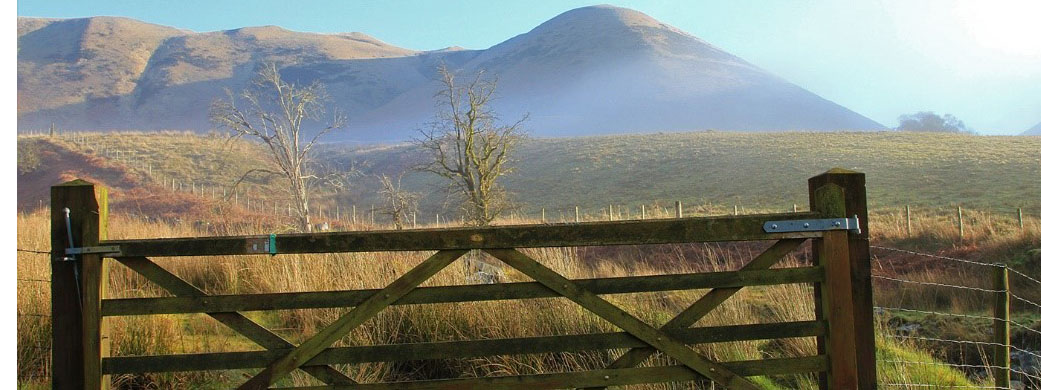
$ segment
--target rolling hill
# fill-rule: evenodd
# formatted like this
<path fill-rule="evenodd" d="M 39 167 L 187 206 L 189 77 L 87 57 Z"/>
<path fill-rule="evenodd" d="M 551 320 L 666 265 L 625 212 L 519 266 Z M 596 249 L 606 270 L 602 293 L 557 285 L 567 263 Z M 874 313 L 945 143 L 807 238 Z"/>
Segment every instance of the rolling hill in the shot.
<path fill-rule="evenodd" d="M 1023 133 L 1020 135 L 1041 135 L 1041 123 L 1039 123 L 1033 127 L 1032 128 L 1027 130 Z"/>
<path fill-rule="evenodd" d="M 259 62 L 281 63 L 286 78 L 298 82 L 320 81 L 327 85 L 336 105 L 344 108 L 351 119 L 349 132 L 339 140 L 396 141 L 408 139 L 417 127 L 432 118 L 437 66 L 440 62 L 468 74 L 482 68 L 500 79 L 496 106 L 505 120 L 531 113 L 527 127 L 538 137 L 708 129 L 752 131 L 803 130 L 878 130 L 884 126 L 777 77 L 702 40 L 634 10 L 609 6 L 592 6 L 568 11 L 518 36 L 484 50 L 447 49 L 423 52 L 396 47 L 360 33 L 322 34 L 295 32 L 272 26 L 199 33 L 122 18 L 48 19 L 18 18 L 18 116 L 20 129 L 48 127 L 52 123 L 67 129 L 210 130 L 207 113 L 210 102 L 229 88 L 235 91 L 247 85 Z"/>
<path fill-rule="evenodd" d="M 516 173 L 503 180 L 522 212 L 531 215 L 546 207 L 549 216 L 572 212 L 576 204 L 591 214 L 610 205 L 639 211 L 640 205 L 670 206 L 679 199 L 692 211 L 723 214 L 735 205 L 750 211 L 787 210 L 794 204 L 807 208 L 806 179 L 835 166 L 853 169 L 867 173 L 869 206 L 875 211 L 893 211 L 909 204 L 917 210 L 949 210 L 953 205 L 1011 214 L 1019 206 L 1029 215 L 1041 215 L 1041 161 L 1035 152 L 1041 148 L 1041 138 L 898 132 L 858 133 L 785 132 L 781 133 L 691 132 L 682 133 L 534 139 L 518 150 Z M 37 145 L 33 153 L 19 153 L 19 157 L 38 155 L 37 164 L 20 164 L 18 182 L 19 210 L 29 210 L 47 201 L 47 187 L 72 176 L 93 178 L 114 188 L 113 211 L 175 216 L 181 213 L 204 214 L 213 210 L 214 190 L 219 199 L 241 174 L 264 163 L 262 148 L 242 140 L 229 144 L 218 138 L 180 134 L 119 133 L 108 135 L 67 135 L 63 138 L 19 137 L 20 146 Z M 351 147 L 327 144 L 317 153 L 324 166 L 356 167 L 361 175 L 353 177 L 345 191 L 318 190 L 315 203 L 328 212 L 356 205 L 361 213 L 380 203 L 375 174 L 400 175 L 423 157 L 408 145 Z M 410 173 L 403 178 L 404 188 L 423 194 L 420 214 L 431 220 L 435 214 L 454 215 L 454 209 L 446 208 L 432 176 Z M 268 204 L 284 204 L 284 194 L 277 179 L 254 177 L 240 188 Z M 180 191 L 170 193 L 170 180 L 180 183 Z"/>

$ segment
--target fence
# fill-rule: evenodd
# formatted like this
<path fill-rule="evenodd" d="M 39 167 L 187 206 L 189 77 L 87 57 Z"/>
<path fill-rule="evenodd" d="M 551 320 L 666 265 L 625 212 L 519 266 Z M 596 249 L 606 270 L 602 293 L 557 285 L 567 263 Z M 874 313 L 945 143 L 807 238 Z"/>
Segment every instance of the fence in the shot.
<path fill-rule="evenodd" d="M 55 388 L 107 388 L 109 375 L 126 373 L 257 368 L 263 369 L 237 388 L 252 389 L 267 388 L 298 368 L 334 388 L 602 388 L 606 386 L 708 379 L 732 389 L 758 389 L 749 376 L 819 373 L 823 389 L 875 389 L 876 376 L 867 217 L 863 174 L 836 169 L 810 179 L 810 211 L 778 214 L 439 229 L 109 241 L 107 237 L 107 190 L 79 180 L 52 187 L 52 293 L 53 345 L 69 346 L 53 350 L 53 384 Z M 387 345 L 331 347 L 335 341 L 391 305 L 544 298 L 562 296 L 617 327 L 623 332 Z M 149 257 L 361 252 L 437 251 L 431 256 L 382 289 L 210 296 L 154 263 Z M 777 241 L 737 271 L 569 280 L 515 248 L 661 244 L 729 241 Z M 600 370 L 359 385 L 330 364 L 439 359 L 606 349 L 628 349 L 616 362 Z M 148 356 L 109 356 L 107 316 L 204 313 L 267 349 L 260 352 L 233 352 Z M 815 321 L 694 327 L 699 320 L 748 285 L 810 284 L 814 289 Z M 813 336 L 817 339 L 818 355 L 743 361 L 716 362 L 690 349 L 690 344 Z M 535 281 L 432 287 L 417 287 L 470 250 L 483 251 Z M 327 307 L 354 307 L 313 336 L 295 345 L 243 315 L 242 311 L 298 309 Z M 712 289 L 660 328 L 647 324 L 599 295 L 693 289 Z M 116 260 L 172 293 L 173 297 L 106 299 L 108 259 Z M 813 242 L 812 266 L 777 269 L 769 268 L 805 241 Z M 637 367 L 657 350 L 679 365 Z"/>
<path fill-rule="evenodd" d="M 1001 264 L 986 263 L 951 257 L 935 255 L 888 247 L 872 246 L 875 250 L 919 257 L 972 268 L 974 272 L 981 270 L 992 274 L 990 286 L 973 286 L 965 281 L 946 280 L 942 281 L 928 281 L 878 275 L 871 276 L 877 283 L 894 284 L 902 286 L 921 286 L 932 289 L 944 289 L 953 294 L 977 293 L 990 296 L 991 314 L 965 313 L 901 307 L 875 306 L 875 310 L 886 315 L 894 315 L 904 313 L 939 316 L 949 321 L 970 320 L 991 322 L 992 337 L 986 340 L 959 338 L 929 337 L 916 330 L 908 330 L 900 333 L 884 332 L 880 336 L 898 341 L 912 341 L 975 348 L 982 351 L 990 350 L 990 361 L 985 360 L 978 364 L 925 361 L 891 360 L 881 360 L 882 363 L 901 365 L 938 365 L 961 369 L 981 369 L 993 378 L 993 386 L 976 386 L 976 388 L 995 389 L 1019 389 L 1032 390 L 1041 389 L 1041 351 L 1031 351 L 1024 340 L 1036 339 L 1041 346 L 1041 331 L 1018 321 L 1012 316 L 1012 306 L 1019 306 L 1022 312 L 1041 314 L 1041 304 L 1018 294 L 1013 290 L 1010 275 L 1019 280 L 1019 285 L 1037 291 L 1041 291 L 1041 281 L 1026 274 Z M 937 386 L 933 384 L 915 383 L 882 383 L 883 387 L 911 388 Z M 1011 336 L 1014 330 L 1026 336 L 1015 342 Z M 1018 366 L 1013 365 L 1014 355 L 1018 361 Z"/>

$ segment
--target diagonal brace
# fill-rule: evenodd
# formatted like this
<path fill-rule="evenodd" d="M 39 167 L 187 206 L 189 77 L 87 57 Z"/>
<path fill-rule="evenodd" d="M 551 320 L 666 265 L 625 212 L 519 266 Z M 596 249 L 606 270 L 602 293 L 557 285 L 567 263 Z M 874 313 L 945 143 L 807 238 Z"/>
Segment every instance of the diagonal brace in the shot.
<path fill-rule="evenodd" d="M 467 250 L 444 250 L 436 253 L 342 316 L 317 334 L 308 339 L 240 386 L 239 390 L 253 390 L 266 389 L 273 383 L 307 362 L 347 334 L 414 289 L 467 252 Z"/>
<path fill-rule="evenodd" d="M 737 293 L 742 287 L 714 288 L 697 300 L 693 304 L 662 326 L 662 331 L 669 332 L 674 329 L 686 328 L 691 326 L 725 301 Z M 741 268 L 742 271 L 768 269 L 802 244 L 806 239 L 784 239 L 776 242 L 769 248 Z M 606 367 L 609 368 L 630 368 L 635 367 L 654 354 L 655 348 L 635 348 L 628 351 Z M 588 390 L 603 390 L 604 387 L 588 388 Z"/>
<path fill-rule="evenodd" d="M 644 342 L 668 355 L 699 374 L 733 389 L 742 390 L 758 390 L 759 387 L 722 365 L 712 361 L 695 352 L 682 342 L 668 334 L 645 323 L 618 307 L 578 285 L 515 249 L 486 249 L 485 251 L 521 272 L 611 323 Z"/>
<path fill-rule="evenodd" d="M 115 259 L 176 296 L 200 297 L 208 294 L 144 257 L 124 257 Z M 295 347 L 292 343 L 265 328 L 241 314 L 236 312 L 208 313 L 208 315 L 263 347 L 269 349 L 285 349 Z M 330 366 L 325 365 L 319 366 L 305 366 L 300 369 L 327 384 L 353 384 L 357 382 Z"/>

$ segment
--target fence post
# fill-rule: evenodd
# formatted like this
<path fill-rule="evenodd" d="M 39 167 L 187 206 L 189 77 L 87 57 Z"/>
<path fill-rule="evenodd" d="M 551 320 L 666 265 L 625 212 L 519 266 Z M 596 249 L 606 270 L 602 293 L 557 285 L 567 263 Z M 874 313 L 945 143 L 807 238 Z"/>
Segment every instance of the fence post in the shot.
<path fill-rule="evenodd" d="M 957 210 L 957 220 L 959 232 L 959 238 L 960 240 L 964 240 L 964 233 L 963 216 L 962 207 L 958 205 Z"/>
<path fill-rule="evenodd" d="M 1022 208 L 1017 208 L 1018 222 L 1020 230 L 1024 230 L 1024 224 Z"/>
<path fill-rule="evenodd" d="M 575 221 L 576 223 L 580 222 L 579 206 L 576 205 L 575 208 Z"/>
<path fill-rule="evenodd" d="M 862 390 L 876 390 L 877 384 L 874 327 L 872 296 L 869 232 L 869 220 L 867 210 L 865 174 L 839 168 L 835 168 L 809 179 L 810 210 L 824 213 L 842 211 L 834 217 L 848 217 L 858 216 L 860 232 L 836 233 L 829 233 L 829 235 L 841 234 L 845 236 L 845 243 L 838 243 L 836 239 L 815 241 L 813 250 L 815 258 L 826 251 L 846 252 L 848 265 L 846 280 L 851 283 L 851 308 L 847 313 L 851 315 L 852 324 L 847 333 L 852 335 L 852 355 L 855 359 L 854 371 L 856 375 L 855 388 Z M 837 186 L 843 190 L 840 205 L 818 204 L 817 191 L 824 193 L 830 192 L 824 188 L 830 184 Z M 822 291 L 815 290 L 815 296 L 820 299 Z M 832 313 L 839 308 L 831 307 Z M 818 342 L 818 348 L 822 349 L 822 345 Z M 829 339 L 834 339 L 834 335 L 830 335 Z"/>
<path fill-rule="evenodd" d="M 1010 353 L 1010 325 L 1009 321 L 1010 311 L 1010 297 L 1008 271 L 1006 266 L 995 267 L 994 282 L 994 318 L 994 344 L 994 363 L 995 369 L 993 375 L 995 379 L 995 387 L 1002 388 L 1011 388 Z"/>
<path fill-rule="evenodd" d="M 912 235 L 911 226 L 910 205 L 905 205 L 905 213 L 906 231 L 909 238 Z"/>
<path fill-rule="evenodd" d="M 109 355 L 109 338 L 107 324 L 100 315 L 101 299 L 105 296 L 108 266 L 101 256 L 94 254 L 71 256 L 72 261 L 66 261 L 65 250 L 70 246 L 69 228 L 73 247 L 97 246 L 101 239 L 107 238 L 107 189 L 82 180 L 75 180 L 51 187 L 51 219 L 52 281 L 51 286 L 52 346 L 52 387 L 56 389 L 109 389 L 109 376 L 101 374 L 101 359 Z M 66 226 L 64 209 L 69 209 L 70 225 Z"/>
<path fill-rule="evenodd" d="M 683 216 L 683 209 L 681 201 L 677 201 L 675 202 L 676 214 L 676 218 L 682 218 Z"/>

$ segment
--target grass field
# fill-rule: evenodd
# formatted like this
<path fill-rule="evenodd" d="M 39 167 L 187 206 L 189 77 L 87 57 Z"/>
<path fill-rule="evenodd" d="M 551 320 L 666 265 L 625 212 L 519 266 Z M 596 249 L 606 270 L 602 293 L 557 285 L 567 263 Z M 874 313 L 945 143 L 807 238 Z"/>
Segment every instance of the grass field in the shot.
<path fill-rule="evenodd" d="M 692 133 L 533 140 L 520 151 L 517 172 L 505 182 L 519 204 L 515 223 L 535 223 L 543 206 L 549 219 L 571 219 L 575 204 L 581 206 L 584 219 L 606 219 L 607 204 L 627 219 L 639 214 L 640 205 L 649 205 L 653 216 L 667 216 L 674 200 L 683 200 L 688 214 L 722 214 L 738 204 L 742 213 L 806 208 L 806 179 L 836 165 L 867 172 L 873 243 L 989 262 L 1005 262 L 1039 277 L 1041 266 L 1041 138 L 888 133 L 793 133 L 759 134 L 701 132 Z M 62 180 L 82 176 L 113 188 L 111 238 L 270 233 L 285 230 L 287 219 L 271 215 L 270 208 L 282 199 L 278 179 L 248 181 L 252 207 L 224 195 L 238 176 L 252 168 L 266 166 L 259 145 L 180 133 L 150 134 L 124 133 L 19 138 L 18 248 L 47 249 L 46 188 Z M 611 328 L 567 302 L 549 300 L 542 302 L 503 302 L 455 307 L 443 305 L 403 306 L 378 317 L 340 342 L 350 345 L 605 331 Z M 276 263 L 267 258 L 219 257 L 198 261 L 158 260 L 209 294 L 366 288 L 382 285 L 421 259 L 420 253 L 368 255 L 279 256 Z M 551 267 L 571 277 L 610 276 L 731 269 L 747 260 L 754 247 L 691 245 L 648 253 L 542 250 L 535 253 Z M 202 316 L 161 316 L 114 318 L 113 350 L 116 355 L 256 349 L 253 345 Z M 350 366 L 346 372 L 364 381 L 542 372 L 601 367 L 615 354 L 601 352 Z M 20 385 L 27 388 L 45 387 L 49 330 L 48 264 L 45 255 L 18 253 L 18 325 Z M 880 316 L 879 356 L 886 360 L 980 363 L 985 354 L 928 343 L 898 341 L 885 337 L 903 324 L 918 324 L 929 337 L 967 339 L 987 338 L 985 324 L 945 320 L 923 315 Z M 405 172 L 418 156 L 406 146 L 356 148 L 328 145 L 321 154 L 325 167 L 355 165 L 362 173 L 346 193 L 325 192 L 319 201 L 328 219 L 335 205 L 358 205 L 362 214 L 377 201 L 370 174 Z M 712 315 L 705 324 L 803 319 L 813 317 L 804 287 L 749 288 Z M 986 295 L 950 294 L 936 287 L 876 284 L 876 304 L 966 313 L 987 313 Z M 989 276 L 974 269 L 875 250 L 877 275 L 988 287 Z M 987 376 L 928 364 L 904 365 L 881 362 L 882 383 L 926 383 L 951 388 L 989 384 Z M 733 360 L 806 354 L 816 351 L 812 340 L 792 339 L 779 342 L 742 342 L 698 347 L 716 359 Z M 242 380 L 243 371 L 208 374 L 162 374 L 116 378 L 122 388 L 220 388 Z M 297 342 L 340 314 L 343 310 L 301 310 L 249 315 Z M 661 322 L 702 292 L 685 294 L 611 297 L 652 322 Z M 453 214 L 438 197 L 429 176 L 406 176 L 406 187 L 429 194 L 422 201 L 420 225 L 431 225 L 434 213 Z M 160 292 L 126 269 L 116 267 L 110 286 L 117 296 L 149 296 Z M 767 388 L 812 388 L 810 377 L 757 378 Z M 1041 317 L 1021 305 L 1012 307 L 1018 321 L 1041 331 Z M 1014 281 L 1013 290 L 1041 303 L 1041 290 Z M 449 268 L 435 284 L 464 283 L 461 270 Z M 965 205 L 965 237 L 959 236 L 953 209 Z M 909 233 L 900 210 L 909 203 L 915 213 Z M 171 190 L 171 181 L 196 184 L 198 190 Z M 1016 207 L 1023 207 L 1027 217 L 1022 230 L 1013 216 Z M 334 225 L 346 229 L 374 229 L 361 218 L 361 223 Z M 1022 332 L 1016 336 L 1041 350 L 1041 342 Z M 306 377 L 295 376 L 283 384 L 310 384 Z M 789 265 L 805 261 L 805 253 L 787 260 Z"/>
<path fill-rule="evenodd" d="M 507 301 L 457 305 L 417 305 L 396 307 L 373 319 L 337 343 L 342 346 L 617 331 L 610 325 L 560 298 L 530 301 Z M 422 253 L 387 253 L 377 254 L 292 255 L 276 257 L 211 257 L 203 259 L 156 259 L 161 264 L 210 294 L 371 288 L 382 286 L 422 259 Z M 595 277 L 732 270 L 747 260 L 756 247 L 744 245 L 685 245 L 605 252 L 564 249 L 541 249 L 528 252 L 567 277 Z M 113 355 L 131 355 L 254 350 L 258 347 L 202 315 L 113 317 L 112 330 Z M 621 351 L 608 351 L 378 364 L 354 365 L 340 368 L 362 382 L 483 375 L 502 375 L 588 369 L 604 366 Z M 18 302 L 19 374 L 24 388 L 46 386 L 46 367 L 49 344 L 49 290 L 43 281 L 48 277 L 48 257 L 30 253 L 18 253 L 19 296 Z M 699 326 L 813 319 L 812 290 L 800 284 L 769 287 L 747 288 L 699 322 Z M 723 361 L 810 355 L 817 351 L 813 339 L 799 338 L 698 345 L 699 352 Z M 957 387 L 987 384 L 991 380 L 941 366 L 879 363 L 882 383 L 922 383 Z M 247 370 L 209 373 L 148 374 L 113 378 L 120 388 L 222 388 L 255 371 Z M 311 335 L 348 309 L 324 309 L 250 313 L 250 317 L 296 343 Z M 702 294 L 704 291 L 615 295 L 608 299 L 658 326 Z M 117 215 L 110 220 L 111 238 L 192 236 L 202 234 L 188 226 L 144 221 Z M 879 353 L 882 359 L 937 363 L 945 352 L 914 343 L 896 342 L 880 336 Z M 115 297 L 161 296 L 160 290 L 118 264 L 111 272 L 110 293 Z M 18 247 L 39 248 L 47 246 L 48 219 L 44 212 L 19 215 Z M 814 379 L 809 376 L 755 377 L 767 389 L 815 388 Z M 436 276 L 430 285 L 466 284 L 462 269 L 454 265 Z M 808 256 L 805 247 L 783 262 L 783 266 L 804 265 Z M 280 385 L 313 385 L 307 377 L 295 374 Z M 525 280 L 521 275 L 507 272 L 507 281 Z M 253 226 L 244 232 L 263 231 L 267 226 Z M 880 335 L 890 331 L 883 325 Z"/>
<path fill-rule="evenodd" d="M 610 204 L 638 211 L 640 204 L 671 206 L 675 200 L 725 213 L 735 205 L 745 209 L 789 210 L 794 204 L 807 208 L 806 179 L 836 166 L 867 173 L 869 208 L 879 210 L 910 205 L 917 210 L 959 206 L 1012 213 L 1018 206 L 1035 215 L 1041 215 L 1041 147 L 1041 137 L 989 137 L 965 135 L 892 132 L 870 133 L 755 133 L 699 132 L 553 139 L 534 139 L 519 150 L 515 174 L 503 180 L 506 188 L 514 193 L 522 211 L 530 214 L 544 207 L 554 215 L 578 207 L 596 211 Z M 332 149 L 330 158 L 368 162 L 368 171 L 393 174 L 419 161 L 416 153 L 408 146 L 352 150 Z M 435 183 L 428 177 L 413 174 L 407 184 L 415 191 L 430 192 Z M 436 196 L 430 196 L 425 212 L 429 213 L 442 204 Z M 373 196 L 365 192 L 358 196 Z"/>

